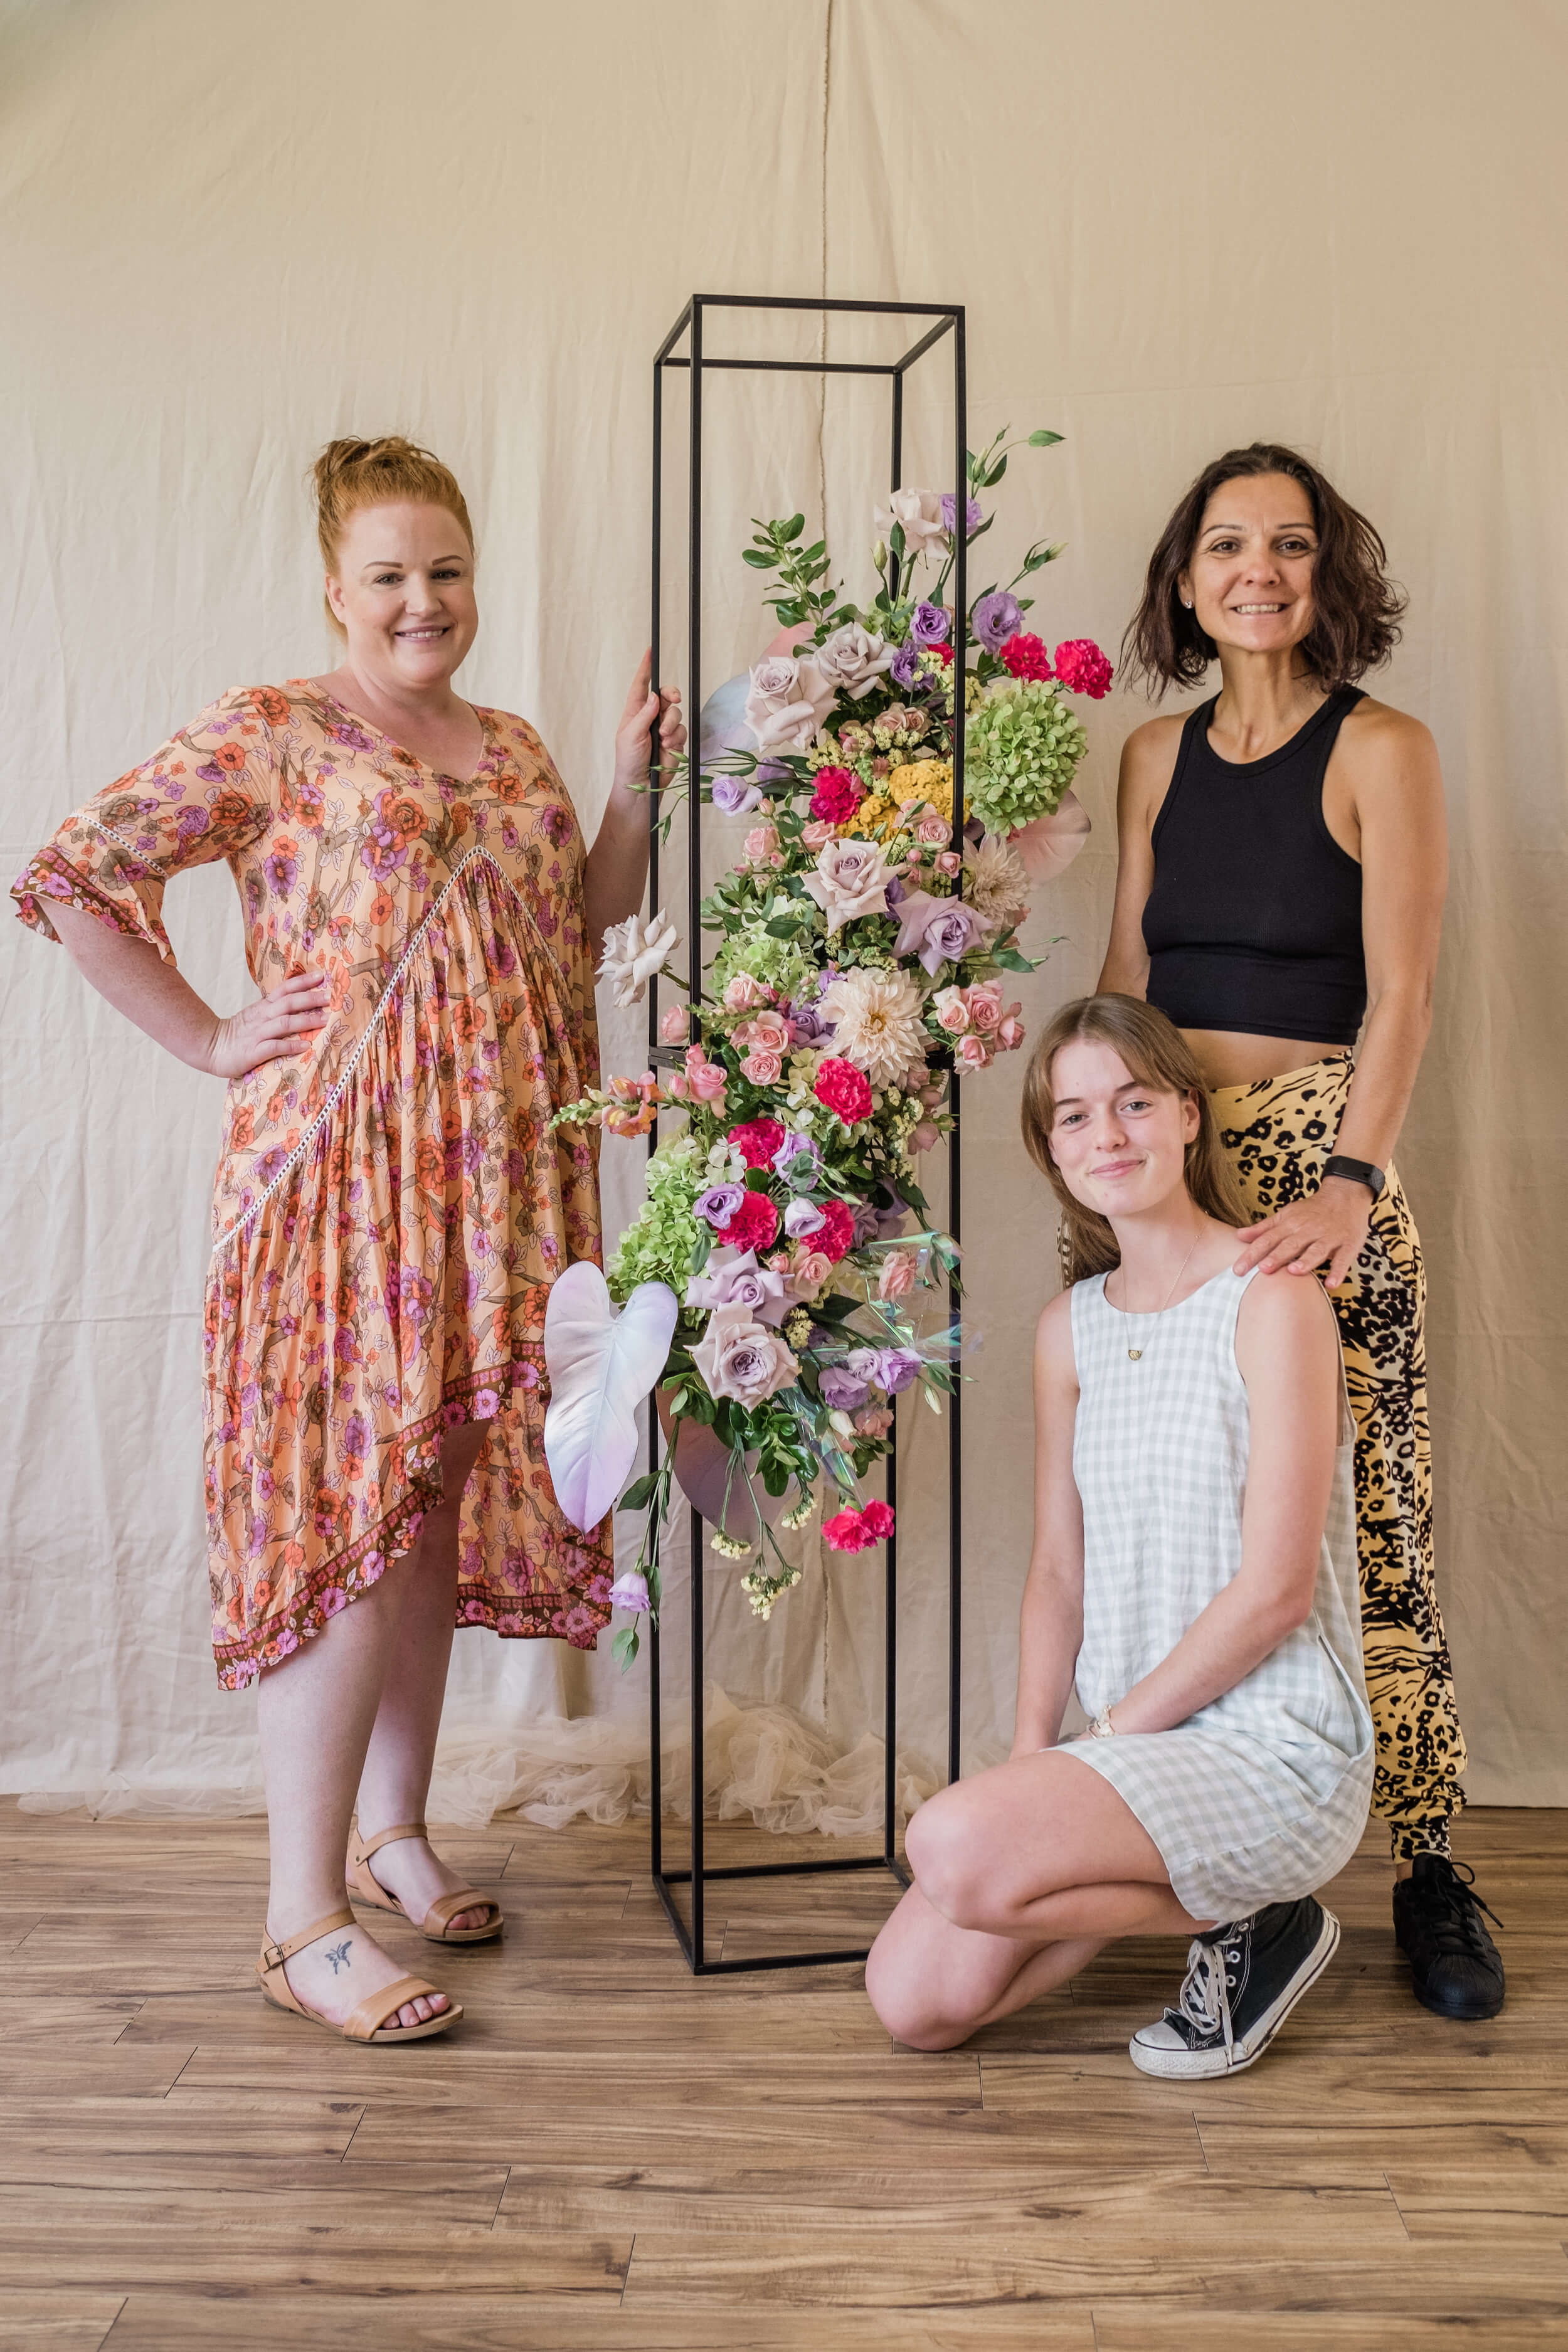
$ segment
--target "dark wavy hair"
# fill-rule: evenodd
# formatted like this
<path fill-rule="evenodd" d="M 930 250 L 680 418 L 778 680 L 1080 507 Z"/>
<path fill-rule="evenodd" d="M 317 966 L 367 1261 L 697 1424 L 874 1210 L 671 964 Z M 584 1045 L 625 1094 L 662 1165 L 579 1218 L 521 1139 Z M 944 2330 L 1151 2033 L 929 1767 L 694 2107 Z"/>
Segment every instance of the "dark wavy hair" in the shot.
<path fill-rule="evenodd" d="M 1372 523 L 1341 496 L 1320 469 L 1299 452 L 1279 445 L 1255 443 L 1214 459 L 1194 479 L 1168 521 L 1150 560 L 1142 599 L 1122 641 L 1123 671 L 1144 679 L 1147 691 L 1157 698 L 1169 686 L 1195 687 L 1217 655 L 1217 646 L 1180 598 L 1176 583 L 1192 560 L 1208 502 L 1226 483 L 1238 478 L 1279 473 L 1299 483 L 1309 496 L 1319 545 L 1312 570 L 1313 625 L 1297 650 L 1307 672 L 1330 691 L 1386 661 L 1398 638 L 1407 597 L 1387 575 L 1385 542 Z"/>

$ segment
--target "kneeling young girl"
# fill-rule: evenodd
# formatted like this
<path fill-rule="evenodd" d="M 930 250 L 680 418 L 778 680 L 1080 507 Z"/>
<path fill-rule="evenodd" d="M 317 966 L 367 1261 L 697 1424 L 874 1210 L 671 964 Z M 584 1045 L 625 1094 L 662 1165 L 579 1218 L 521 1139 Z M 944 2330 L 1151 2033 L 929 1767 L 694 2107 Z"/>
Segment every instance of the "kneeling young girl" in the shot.
<path fill-rule="evenodd" d="M 1025 1083 L 1024 1139 L 1061 1201 L 1070 1286 L 1041 1316 L 1036 1350 L 1036 1535 L 1022 1609 L 1016 1732 L 1010 1761 L 942 1790 L 910 1819 L 906 1847 L 915 1882 L 879 1937 L 867 1965 L 868 1994 L 894 2037 L 921 2049 L 946 2049 L 1061 1984 L 1117 1936 L 1173 1933 L 1194 1937 L 1178 2006 L 1132 2037 L 1132 2061 L 1151 2074 L 1207 2077 L 1252 2064 L 1334 1952 L 1340 1927 L 1311 1893 L 1351 1858 L 1368 1816 L 1373 1759 L 1356 1601 L 1351 1433 L 1335 1318 L 1319 1283 L 1233 1272 L 1246 1213 L 1225 1162 L 1201 1074 L 1174 1025 L 1143 1002 L 1110 994 L 1067 1005 L 1040 1038 Z M 1074 1681 L 1089 1728 L 1060 1743 L 1060 1724 Z"/>

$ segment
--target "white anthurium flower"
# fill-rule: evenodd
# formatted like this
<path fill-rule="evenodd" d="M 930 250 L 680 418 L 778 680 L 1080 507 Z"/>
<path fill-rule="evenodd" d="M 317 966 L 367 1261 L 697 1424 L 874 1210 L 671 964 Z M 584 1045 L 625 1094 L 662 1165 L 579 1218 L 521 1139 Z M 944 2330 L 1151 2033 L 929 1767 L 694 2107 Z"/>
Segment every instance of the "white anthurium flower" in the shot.
<path fill-rule="evenodd" d="M 666 911 L 660 908 L 646 923 L 637 915 L 606 929 L 598 977 L 613 984 L 615 1006 L 622 1008 L 642 1002 L 649 981 L 663 968 L 680 938 Z"/>

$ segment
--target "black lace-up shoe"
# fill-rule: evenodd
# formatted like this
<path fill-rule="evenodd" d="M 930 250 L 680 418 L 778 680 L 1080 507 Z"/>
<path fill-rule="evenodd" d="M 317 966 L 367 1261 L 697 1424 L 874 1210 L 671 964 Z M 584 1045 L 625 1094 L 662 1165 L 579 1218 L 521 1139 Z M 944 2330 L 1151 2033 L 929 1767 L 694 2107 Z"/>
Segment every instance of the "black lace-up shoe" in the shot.
<path fill-rule="evenodd" d="M 1473 1890 L 1473 1874 L 1466 1866 L 1432 1853 L 1415 1856 L 1412 1876 L 1394 1885 L 1393 1901 L 1395 1938 L 1410 1963 L 1415 1997 L 1428 2011 L 1456 2021 L 1479 2021 L 1496 2016 L 1505 2003 L 1505 1972 L 1500 1954 L 1479 1915 L 1484 1911 L 1500 1927 L 1496 1915 Z"/>
<path fill-rule="evenodd" d="M 1295 2005 L 1326 1967 L 1340 1940 L 1339 1922 L 1312 1897 L 1275 1905 L 1193 1940 L 1188 1968 L 1176 2009 L 1166 2009 L 1161 2021 L 1140 2030 L 1130 2043 L 1130 2054 L 1140 2070 L 1153 2075 L 1184 2079 L 1215 2077 L 1247 2068 L 1263 2053 Z"/>

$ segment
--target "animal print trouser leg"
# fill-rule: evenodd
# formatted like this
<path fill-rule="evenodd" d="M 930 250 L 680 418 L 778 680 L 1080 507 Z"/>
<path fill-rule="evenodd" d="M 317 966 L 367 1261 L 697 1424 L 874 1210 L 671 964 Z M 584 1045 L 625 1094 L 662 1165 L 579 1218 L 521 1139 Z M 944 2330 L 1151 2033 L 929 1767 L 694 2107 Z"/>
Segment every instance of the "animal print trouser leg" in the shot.
<path fill-rule="evenodd" d="M 1350 1402 L 1356 1424 L 1354 1475 L 1365 1668 L 1377 1745 L 1373 1812 L 1389 1823 L 1396 1860 L 1422 1851 L 1447 1853 L 1448 1820 L 1465 1802 L 1460 1778 L 1467 1759 L 1434 1578 L 1432 1488 L 1425 1351 L 1425 1278 L 1418 1235 L 1393 1167 L 1373 1212 L 1367 1243 L 1343 1284 L 1329 1294 L 1339 1320 Z M 1249 1086 L 1218 1089 L 1212 1097 L 1227 1155 L 1249 1207 L 1263 1216 L 1315 1192 L 1337 1136 L 1353 1071 L 1349 1054 Z"/>

